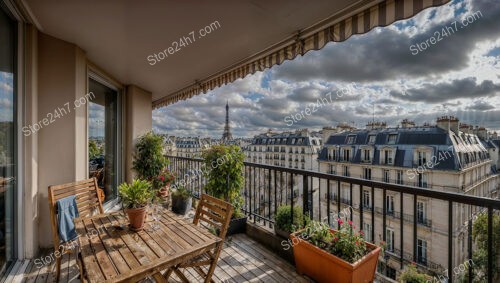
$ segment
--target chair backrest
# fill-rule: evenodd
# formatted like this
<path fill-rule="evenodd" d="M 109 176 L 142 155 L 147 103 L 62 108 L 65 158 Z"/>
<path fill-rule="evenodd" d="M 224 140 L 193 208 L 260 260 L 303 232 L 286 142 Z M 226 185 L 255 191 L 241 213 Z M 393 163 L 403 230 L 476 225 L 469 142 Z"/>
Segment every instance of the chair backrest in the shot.
<path fill-rule="evenodd" d="M 227 232 L 233 211 L 233 206 L 229 203 L 219 199 L 210 196 L 206 194 L 202 194 L 199 203 L 197 207 L 196 212 L 193 223 L 197 225 L 201 222 L 218 230 L 218 236 L 224 240 Z"/>
<path fill-rule="evenodd" d="M 64 198 L 72 195 L 76 196 L 76 201 L 79 214 L 80 217 L 87 217 L 96 214 L 96 212 L 100 213 L 104 213 L 101 201 L 98 194 L 98 187 L 96 178 L 92 178 L 76 182 L 53 186 L 49 186 L 48 191 L 48 196 L 50 211 L 50 215 L 53 234 L 54 245 L 56 249 L 59 244 L 59 238 L 57 222 L 57 201 Z"/>

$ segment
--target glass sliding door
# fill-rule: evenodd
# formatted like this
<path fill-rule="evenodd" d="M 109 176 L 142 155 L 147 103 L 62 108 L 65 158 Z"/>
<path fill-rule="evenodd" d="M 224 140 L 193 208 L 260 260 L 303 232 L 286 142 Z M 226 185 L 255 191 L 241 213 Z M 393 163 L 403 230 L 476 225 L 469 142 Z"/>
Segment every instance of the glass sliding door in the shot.
<path fill-rule="evenodd" d="M 117 196 L 117 187 L 119 179 L 119 146 L 118 142 L 119 138 L 119 130 L 118 126 L 119 116 L 119 99 L 117 91 L 90 78 L 89 83 L 89 92 L 92 98 L 89 104 L 88 131 L 89 161 L 89 177 L 97 177 L 99 187 L 103 189 L 106 197 L 105 202 L 115 199 Z"/>
<path fill-rule="evenodd" d="M 5 11 L 0 4 L 0 276 L 3 274 L 14 258 L 14 214 L 16 183 L 15 181 L 17 160 L 16 155 L 16 112 L 16 63 L 16 24 Z"/>

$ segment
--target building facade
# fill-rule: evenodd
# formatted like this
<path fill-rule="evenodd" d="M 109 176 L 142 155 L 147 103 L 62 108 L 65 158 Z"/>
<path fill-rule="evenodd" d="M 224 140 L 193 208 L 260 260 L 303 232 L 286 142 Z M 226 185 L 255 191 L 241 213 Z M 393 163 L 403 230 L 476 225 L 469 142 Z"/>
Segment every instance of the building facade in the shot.
<path fill-rule="evenodd" d="M 412 121 L 404 120 L 399 127 L 390 128 L 384 123 L 371 122 L 365 129 L 330 128 L 330 136 L 326 141 L 319 158 L 321 172 L 388 183 L 392 183 L 430 189 L 488 197 L 494 196 L 498 188 L 499 176 L 492 171 L 492 159 L 480 136 L 471 131 L 461 131 L 456 117 L 442 117 L 437 119 L 437 125 L 416 126 Z M 347 184 L 333 182 L 331 186 L 330 197 L 333 212 L 348 208 L 352 202 L 352 217 L 356 223 L 360 223 L 360 206 L 366 211 L 375 210 L 373 221 L 371 213 L 364 213 L 362 222 L 366 240 L 377 244 L 384 240 L 387 244 L 387 252 L 390 256 L 380 268 L 387 276 L 395 278 L 400 269 L 401 252 L 405 260 L 409 262 L 415 261 L 420 268 L 442 275 L 448 262 L 447 254 L 448 224 L 448 202 L 433 199 L 419 198 L 414 202 L 413 196 L 389 191 L 379 189 L 354 185 L 352 188 Z M 453 232 L 453 259 L 455 263 L 463 263 L 467 256 L 467 223 L 477 211 L 474 207 L 454 205 Z M 413 241 L 412 229 L 414 216 L 416 210 L 417 227 L 417 240 Z M 384 202 L 386 214 L 386 225 L 383 229 L 383 220 Z M 341 207 L 336 206 L 340 193 Z M 324 202 L 328 202 L 328 197 L 325 193 Z"/>

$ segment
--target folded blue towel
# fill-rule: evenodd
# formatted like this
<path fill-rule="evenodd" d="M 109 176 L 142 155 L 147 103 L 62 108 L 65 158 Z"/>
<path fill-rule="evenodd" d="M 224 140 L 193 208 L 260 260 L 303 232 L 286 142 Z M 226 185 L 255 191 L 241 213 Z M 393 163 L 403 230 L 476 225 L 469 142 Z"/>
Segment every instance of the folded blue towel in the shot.
<path fill-rule="evenodd" d="M 79 213 L 77 208 L 76 197 L 74 196 L 69 196 L 64 198 L 57 201 L 58 217 L 58 229 L 60 238 L 62 242 L 66 242 L 75 239 L 77 236 L 74 223 L 74 218 L 79 217 Z"/>

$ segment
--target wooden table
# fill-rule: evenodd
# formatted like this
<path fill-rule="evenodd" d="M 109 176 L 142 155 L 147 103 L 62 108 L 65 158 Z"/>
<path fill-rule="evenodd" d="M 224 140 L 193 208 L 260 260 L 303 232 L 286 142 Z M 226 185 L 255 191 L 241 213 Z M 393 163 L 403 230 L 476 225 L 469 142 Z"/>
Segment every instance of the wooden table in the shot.
<path fill-rule="evenodd" d="M 86 279 L 90 282 L 136 282 L 149 276 L 154 277 L 157 282 L 166 282 L 159 272 L 165 270 L 174 265 L 185 262 L 213 248 L 222 240 L 204 229 L 196 226 L 187 220 L 165 209 L 159 222 L 160 228 L 154 231 L 151 230 L 152 221 L 146 222 L 144 231 L 134 232 L 129 229 L 127 216 L 120 211 L 108 214 L 102 214 L 87 218 L 75 218 L 75 224 L 82 255 L 83 266 L 86 273 Z"/>

